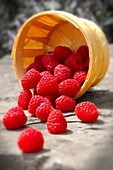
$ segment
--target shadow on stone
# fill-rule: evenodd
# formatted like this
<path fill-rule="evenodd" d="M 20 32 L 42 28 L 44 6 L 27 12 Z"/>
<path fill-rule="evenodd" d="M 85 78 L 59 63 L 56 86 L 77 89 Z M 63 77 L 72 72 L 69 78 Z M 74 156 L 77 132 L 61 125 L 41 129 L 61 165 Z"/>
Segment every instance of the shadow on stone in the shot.
<path fill-rule="evenodd" d="M 90 90 L 81 97 L 78 99 L 77 98 L 77 103 L 84 101 L 90 101 L 96 104 L 97 107 L 101 109 L 111 109 L 112 111 L 113 107 L 113 91 L 105 90 L 98 90 L 92 89 Z"/>

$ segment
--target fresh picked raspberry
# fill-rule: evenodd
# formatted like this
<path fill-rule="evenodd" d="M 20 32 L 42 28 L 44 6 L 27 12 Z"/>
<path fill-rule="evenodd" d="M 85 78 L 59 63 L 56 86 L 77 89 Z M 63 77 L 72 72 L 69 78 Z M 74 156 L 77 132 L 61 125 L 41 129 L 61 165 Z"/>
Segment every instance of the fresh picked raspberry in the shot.
<path fill-rule="evenodd" d="M 46 70 L 52 72 L 53 72 L 55 67 L 59 64 L 59 62 L 55 57 L 53 54 L 46 54 L 43 58 L 43 64 Z"/>
<path fill-rule="evenodd" d="M 65 79 L 67 80 L 63 80 L 63 81 L 59 83 L 59 91 L 61 95 L 65 95 L 71 97 L 75 97 L 77 93 L 78 93 L 80 89 L 80 85 L 79 84 L 76 80 L 72 79 Z"/>
<path fill-rule="evenodd" d="M 40 105 L 36 110 L 36 117 L 45 122 L 46 122 L 48 117 L 50 113 L 53 108 L 50 102 L 44 102 L 40 104 Z"/>
<path fill-rule="evenodd" d="M 44 139 L 42 133 L 38 130 L 34 128 L 27 128 L 23 130 L 20 134 L 17 141 L 18 146 L 23 152 L 28 153 L 33 153 L 41 151 L 43 148 L 44 143 Z"/>
<path fill-rule="evenodd" d="M 84 45 L 83 45 L 79 47 L 77 51 L 77 53 L 81 55 L 82 57 L 83 62 L 82 60 L 83 63 L 83 70 L 86 70 L 87 72 L 89 65 L 89 51 L 88 46 Z"/>
<path fill-rule="evenodd" d="M 31 69 L 27 72 L 25 74 L 22 78 L 21 80 L 21 84 L 24 89 L 30 89 L 35 88 L 39 81 L 41 77 L 39 72 L 37 71 L 33 68 Z"/>
<path fill-rule="evenodd" d="M 30 100 L 32 96 L 32 94 L 30 90 L 25 90 L 23 89 L 19 94 L 17 101 L 18 106 L 22 108 L 23 110 L 27 110 L 28 109 L 28 105 Z"/>
<path fill-rule="evenodd" d="M 61 134 L 66 132 L 67 127 L 67 123 L 65 117 L 64 117 L 62 112 L 59 110 L 55 110 L 55 109 L 51 111 L 47 120 L 47 121 L 46 125 L 49 132 L 49 133 L 54 134 Z"/>
<path fill-rule="evenodd" d="M 54 70 L 54 77 L 56 78 L 57 82 L 60 82 L 66 79 L 68 79 L 72 77 L 72 70 L 66 66 L 62 64 L 60 64 L 56 66 Z"/>
<path fill-rule="evenodd" d="M 27 120 L 27 118 L 24 112 L 21 107 L 19 107 L 15 106 L 17 107 L 13 107 L 10 109 L 5 113 L 3 118 L 2 121 L 5 127 L 10 130 L 14 130 L 24 126 Z"/>
<path fill-rule="evenodd" d="M 82 86 L 82 84 L 83 84 L 85 80 L 87 75 L 87 71 L 77 71 L 79 72 L 75 72 L 73 76 L 74 79 L 79 82 L 80 86 Z"/>
<path fill-rule="evenodd" d="M 74 99 L 70 97 L 63 95 L 60 96 L 60 97 L 56 99 L 56 108 L 63 112 L 67 112 L 71 111 L 75 109 L 75 104 L 76 104 Z"/>
<path fill-rule="evenodd" d="M 80 120 L 87 123 L 92 123 L 96 121 L 98 117 L 98 110 L 95 104 L 91 102 L 87 101 L 83 101 L 85 102 L 78 103 L 75 108 L 75 113 Z"/>
<path fill-rule="evenodd" d="M 72 69 L 74 71 L 79 71 L 83 70 L 82 56 L 81 55 L 77 53 L 74 53 L 68 57 L 65 62 L 65 65 Z"/>
<path fill-rule="evenodd" d="M 38 93 L 43 96 L 44 94 L 44 96 L 47 95 L 45 96 L 50 95 L 54 95 L 58 93 L 58 82 L 57 84 L 56 78 L 53 77 L 53 75 L 45 75 L 47 76 L 43 76 L 40 80 L 37 86 L 37 93 Z"/>
<path fill-rule="evenodd" d="M 54 54 L 58 60 L 62 63 L 64 63 L 68 56 L 70 56 L 72 53 L 71 49 L 65 46 L 57 46 L 54 51 Z"/>
<path fill-rule="evenodd" d="M 37 107 L 42 103 L 48 101 L 47 98 L 45 98 L 39 95 L 34 95 L 31 99 L 28 106 L 28 112 L 33 115 L 35 115 Z"/>
<path fill-rule="evenodd" d="M 46 55 L 39 55 L 35 57 L 34 62 L 35 63 L 39 63 L 42 67 L 43 65 L 43 57 Z"/>

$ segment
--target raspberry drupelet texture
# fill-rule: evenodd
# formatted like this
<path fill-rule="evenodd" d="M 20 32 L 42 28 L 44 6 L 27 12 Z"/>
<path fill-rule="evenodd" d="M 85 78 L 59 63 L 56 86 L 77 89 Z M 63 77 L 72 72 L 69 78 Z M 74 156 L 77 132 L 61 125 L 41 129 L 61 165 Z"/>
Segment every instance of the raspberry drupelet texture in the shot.
<path fill-rule="evenodd" d="M 23 110 L 27 110 L 28 109 L 28 105 L 30 100 L 32 96 L 32 94 L 30 90 L 25 90 L 23 89 L 19 94 L 17 101 L 18 106 L 22 108 Z"/>
<path fill-rule="evenodd" d="M 48 118 L 46 125 L 49 132 L 49 133 L 54 134 L 61 134 L 66 132 L 67 127 L 67 123 L 65 117 L 64 117 L 62 112 L 59 110 L 55 110 L 55 109 L 51 111 Z"/>
<path fill-rule="evenodd" d="M 73 76 L 74 79 L 78 82 L 79 82 L 80 86 L 82 86 L 82 84 L 83 84 L 85 80 L 87 75 L 87 71 L 77 71 L 79 72 L 75 72 Z"/>
<path fill-rule="evenodd" d="M 44 56 L 43 59 L 43 64 L 46 70 L 52 72 L 53 72 L 55 67 L 59 64 L 59 62 L 55 57 L 53 54 L 48 54 Z"/>
<path fill-rule="evenodd" d="M 80 85 L 79 84 L 76 80 L 72 79 L 65 79 L 67 80 L 63 80 L 63 81 L 59 83 L 59 91 L 61 95 L 65 95 L 71 97 L 75 97 L 77 93 L 78 93 L 80 89 Z"/>
<path fill-rule="evenodd" d="M 98 110 L 95 104 L 89 101 L 83 101 L 85 102 L 78 103 L 75 108 L 75 113 L 80 120 L 87 123 L 92 123 L 96 121 L 98 117 Z"/>
<path fill-rule="evenodd" d="M 56 78 L 57 82 L 60 82 L 66 79 L 72 78 L 72 70 L 66 66 L 62 64 L 60 64 L 56 66 L 54 70 L 54 77 Z"/>
<path fill-rule="evenodd" d="M 60 96 L 60 97 L 56 99 L 56 108 L 63 112 L 68 112 L 74 110 L 75 108 L 76 103 L 74 99 L 70 97 L 63 95 Z"/>
<path fill-rule="evenodd" d="M 33 68 L 31 69 L 27 72 L 25 73 L 21 80 L 21 84 L 24 90 L 25 89 L 30 89 L 35 88 L 39 81 L 41 77 L 39 72 L 37 71 Z"/>
<path fill-rule="evenodd" d="M 31 99 L 28 106 L 28 112 L 33 115 L 35 115 L 37 107 L 42 103 L 48 101 L 48 99 L 43 97 L 39 95 L 34 95 Z"/>
<path fill-rule="evenodd" d="M 57 46 L 54 51 L 54 54 L 58 60 L 62 63 L 64 63 L 68 56 L 70 56 L 72 54 L 72 50 L 69 48 L 65 46 Z"/>
<path fill-rule="evenodd" d="M 10 130 L 14 130 L 20 128 L 24 126 L 27 120 L 27 118 L 24 112 L 21 107 L 15 106 L 17 107 L 13 107 L 10 109 L 5 113 L 3 118 L 2 121 L 5 127 Z"/>
<path fill-rule="evenodd" d="M 47 76 L 43 76 L 40 80 L 37 86 L 37 93 L 43 96 L 44 95 L 54 95 L 58 93 L 58 84 L 55 77 L 52 75 L 45 75 Z"/>
<path fill-rule="evenodd" d="M 53 108 L 50 102 L 49 101 L 47 102 L 41 103 L 39 107 L 37 107 L 36 112 L 36 117 L 45 122 L 46 122 L 50 113 Z"/>
<path fill-rule="evenodd" d="M 27 128 L 23 130 L 20 134 L 18 138 L 17 143 L 19 147 L 23 152 L 28 153 L 33 153 L 41 151 L 43 148 L 44 143 L 44 139 L 42 133 L 38 130 L 34 128 Z"/>

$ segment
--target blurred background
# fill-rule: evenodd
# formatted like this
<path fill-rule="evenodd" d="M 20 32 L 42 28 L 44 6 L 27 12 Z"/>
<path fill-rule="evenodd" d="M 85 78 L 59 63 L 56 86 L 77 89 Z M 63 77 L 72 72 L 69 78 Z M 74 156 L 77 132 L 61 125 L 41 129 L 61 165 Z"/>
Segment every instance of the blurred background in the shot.
<path fill-rule="evenodd" d="M 11 51 L 14 40 L 18 30 L 23 23 L 32 15 L 42 11 L 51 10 L 61 10 L 69 12 L 74 14 L 80 17 L 89 19 L 93 21 L 99 25 L 102 28 L 106 35 L 110 44 L 111 43 L 113 42 L 113 33 L 112 35 L 113 29 L 113 0 L 0 0 L 0 58 L 1 58 L 7 54 L 9 54 Z"/>

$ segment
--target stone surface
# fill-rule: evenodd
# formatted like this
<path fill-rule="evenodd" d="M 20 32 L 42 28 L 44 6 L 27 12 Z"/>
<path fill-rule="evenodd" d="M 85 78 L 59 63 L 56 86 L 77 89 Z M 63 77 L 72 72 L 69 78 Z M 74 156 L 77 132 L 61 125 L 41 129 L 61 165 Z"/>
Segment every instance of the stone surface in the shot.
<path fill-rule="evenodd" d="M 23 169 L 30 170 L 89 170 L 113 170 L 113 133 L 112 135 L 113 127 L 113 77 L 112 73 L 113 61 L 113 45 L 110 45 L 111 56 L 110 65 L 108 72 L 105 77 L 100 84 L 95 87 L 91 89 L 83 96 L 78 100 L 78 102 L 86 100 L 90 100 L 96 104 L 99 110 L 99 116 L 98 121 L 93 124 L 88 124 L 82 123 L 75 117 L 74 112 L 68 113 L 64 113 L 68 123 L 68 129 L 66 133 L 61 135 L 52 135 L 47 132 L 45 123 L 40 122 L 37 118 L 33 117 L 26 112 L 28 117 L 28 121 L 25 127 L 35 127 L 43 133 L 45 141 L 44 148 L 40 153 L 30 154 L 23 154 L 19 149 L 17 145 L 17 139 L 22 129 L 12 131 L 6 130 L 2 124 L 1 120 L 5 112 L 11 107 L 16 105 L 16 100 L 18 95 L 21 88 L 17 80 L 13 70 L 13 63 L 9 55 L 0 60 L 0 115 L 0 170 L 25 170 Z"/>

